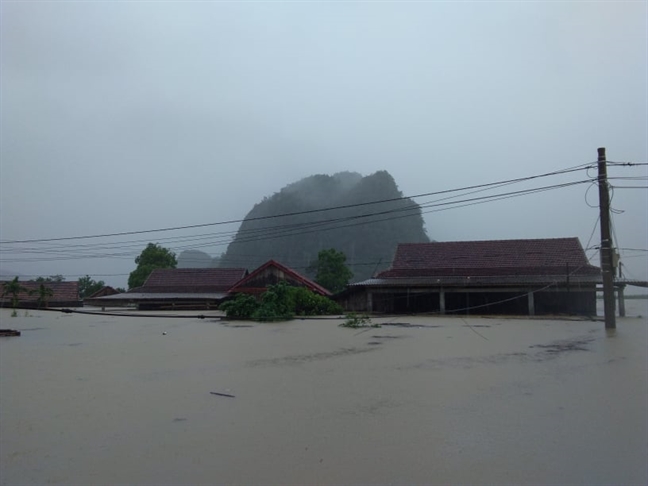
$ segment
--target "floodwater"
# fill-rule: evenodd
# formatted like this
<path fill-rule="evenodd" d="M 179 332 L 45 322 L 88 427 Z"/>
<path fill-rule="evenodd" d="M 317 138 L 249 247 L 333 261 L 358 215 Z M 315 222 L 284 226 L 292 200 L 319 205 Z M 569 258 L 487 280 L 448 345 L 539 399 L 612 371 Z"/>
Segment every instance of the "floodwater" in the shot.
<path fill-rule="evenodd" d="M 192 318 L 164 319 L 76 315 L 33 311 L 12 319 L 9 310 L 1 310 L 1 326 L 24 330 L 21 337 L 0 339 L 0 484 L 130 485 L 201 484 L 648 484 L 648 426 L 648 300 L 628 301 L 628 317 L 618 319 L 616 332 L 606 332 L 601 321 L 402 316 L 396 319 L 374 319 L 382 328 L 354 329 L 338 328 L 339 320 L 299 320 L 283 323 L 230 323 Z"/>

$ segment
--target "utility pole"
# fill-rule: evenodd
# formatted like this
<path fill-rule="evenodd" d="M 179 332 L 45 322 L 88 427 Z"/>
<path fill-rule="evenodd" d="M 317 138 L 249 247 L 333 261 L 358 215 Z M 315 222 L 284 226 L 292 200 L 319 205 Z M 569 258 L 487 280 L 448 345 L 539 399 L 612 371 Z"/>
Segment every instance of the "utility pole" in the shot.
<path fill-rule="evenodd" d="M 598 148 L 598 184 L 599 192 L 600 224 L 601 242 L 600 246 L 601 258 L 601 266 L 603 282 L 605 325 L 606 329 L 616 329 L 614 287 L 614 275 L 612 245 L 610 226 L 610 205 L 607 174 L 606 155 L 606 148 Z"/>

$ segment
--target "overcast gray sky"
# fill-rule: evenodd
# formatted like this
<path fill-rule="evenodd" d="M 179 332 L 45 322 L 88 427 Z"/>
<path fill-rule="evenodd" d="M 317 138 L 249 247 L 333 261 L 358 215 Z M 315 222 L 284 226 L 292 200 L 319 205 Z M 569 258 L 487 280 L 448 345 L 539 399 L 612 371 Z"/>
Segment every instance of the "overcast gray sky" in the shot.
<path fill-rule="evenodd" d="M 609 161 L 646 162 L 648 160 L 647 2 L 1 2 L 1 141 L 0 182 L 0 236 L 2 240 L 66 237 L 180 226 L 243 218 L 255 203 L 308 174 L 356 171 L 366 176 L 378 170 L 390 171 L 405 196 L 525 176 L 596 161 L 596 147 L 607 146 Z M 437 240 L 578 236 L 585 247 L 598 216 L 598 209 L 586 204 L 586 184 L 541 194 L 425 215 L 428 236 Z M 145 243 L 139 240 L 166 242 L 168 237 L 236 230 L 236 226 L 78 242 L 76 244 L 137 241 L 111 258 L 82 258 L 79 247 L 60 254 L 15 253 L 35 245 L 2 244 L 2 270 L 26 275 L 88 275 L 122 287 Z M 624 212 L 613 216 L 620 248 L 648 249 L 648 189 L 621 189 L 615 191 L 613 207 Z M 640 278 L 646 278 L 648 252 L 624 252 L 628 269 Z M 611 176 L 647 176 L 646 167 L 610 168 Z M 647 185 L 647 181 L 614 180 L 619 185 Z M 587 195 L 591 206 L 599 202 L 594 186 Z M 226 247 L 201 247 L 214 256 Z M 567 178 L 545 179 L 535 185 L 567 181 Z M 165 245 L 180 251 L 183 245 L 169 241 Z"/>

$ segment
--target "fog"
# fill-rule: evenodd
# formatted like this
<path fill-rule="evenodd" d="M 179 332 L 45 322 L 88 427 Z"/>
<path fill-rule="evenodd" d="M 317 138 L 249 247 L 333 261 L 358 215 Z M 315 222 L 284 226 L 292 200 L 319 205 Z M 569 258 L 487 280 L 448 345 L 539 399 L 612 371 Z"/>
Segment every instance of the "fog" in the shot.
<path fill-rule="evenodd" d="M 197 248 L 215 257 L 223 252 L 238 223 L 176 231 L 46 243 L 9 243 L 13 241 L 118 233 L 239 220 L 259 201 L 305 176 L 350 171 L 366 175 L 386 169 L 406 196 L 534 175 L 596 161 L 596 147 L 607 147 L 609 161 L 648 162 L 647 4 L 640 2 L 182 2 L 5 2 L 1 3 L 0 208 L 1 269 L 4 274 L 29 276 L 62 274 L 71 279 L 87 274 L 115 286 L 124 286 L 136 255 L 152 240 L 177 251 Z M 597 188 L 584 184 L 496 202 L 424 214 L 428 236 L 435 240 L 529 238 L 578 236 L 585 247 L 597 246 Z M 646 180 L 615 180 L 613 224 L 620 252 L 631 277 L 648 279 L 648 191 L 618 186 L 646 186 Z M 647 177 L 646 166 L 609 168 L 611 177 Z M 548 185 L 595 176 L 593 171 L 531 182 L 526 187 Z M 205 234 L 199 244 L 182 238 Z"/>

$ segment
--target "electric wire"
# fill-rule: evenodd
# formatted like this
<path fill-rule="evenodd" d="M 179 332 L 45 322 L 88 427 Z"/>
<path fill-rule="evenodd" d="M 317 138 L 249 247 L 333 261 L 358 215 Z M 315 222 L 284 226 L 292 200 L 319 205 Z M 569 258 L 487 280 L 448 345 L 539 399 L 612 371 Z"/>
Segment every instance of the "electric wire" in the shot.
<path fill-rule="evenodd" d="M 101 234 L 75 236 L 52 238 L 46 238 L 15 240 L 0 240 L 0 244 L 8 244 L 61 241 L 98 238 L 121 236 L 183 230 L 228 224 L 279 218 L 280 217 L 292 216 L 317 213 L 341 209 L 351 208 L 424 197 L 493 186 L 504 184 L 528 181 L 556 175 L 561 175 L 582 170 L 592 163 L 587 163 L 569 168 L 531 176 L 463 187 L 408 196 L 338 206 L 286 213 L 282 214 L 240 219 L 198 224 L 152 229 Z"/>
<path fill-rule="evenodd" d="M 463 199 L 456 201 L 446 201 L 445 198 L 420 205 L 412 204 L 404 207 L 364 214 L 290 225 L 277 228 L 270 227 L 258 229 L 267 231 L 265 235 L 259 236 L 254 235 L 235 238 L 234 241 L 241 243 L 279 238 L 335 229 L 346 228 L 363 224 L 368 224 L 415 216 L 505 199 L 592 182 L 588 179 L 576 181 L 496 194 Z M 137 253 L 127 252 L 119 252 L 117 253 L 104 253 L 80 255 L 78 253 L 68 256 L 41 258 L 2 258 L 6 262 L 41 261 L 48 261 L 71 260 L 89 258 L 128 258 Z M 195 249 L 203 247 L 213 247 L 227 244 L 232 240 L 228 238 L 224 240 L 213 240 L 202 245 L 177 246 L 172 249 Z M 412 214 L 403 214 L 393 217 L 371 220 L 370 218 L 397 213 L 405 213 L 409 212 Z M 420 211 L 421 208 L 437 208 L 427 211 Z M 352 221 L 352 224 L 339 224 Z"/>

